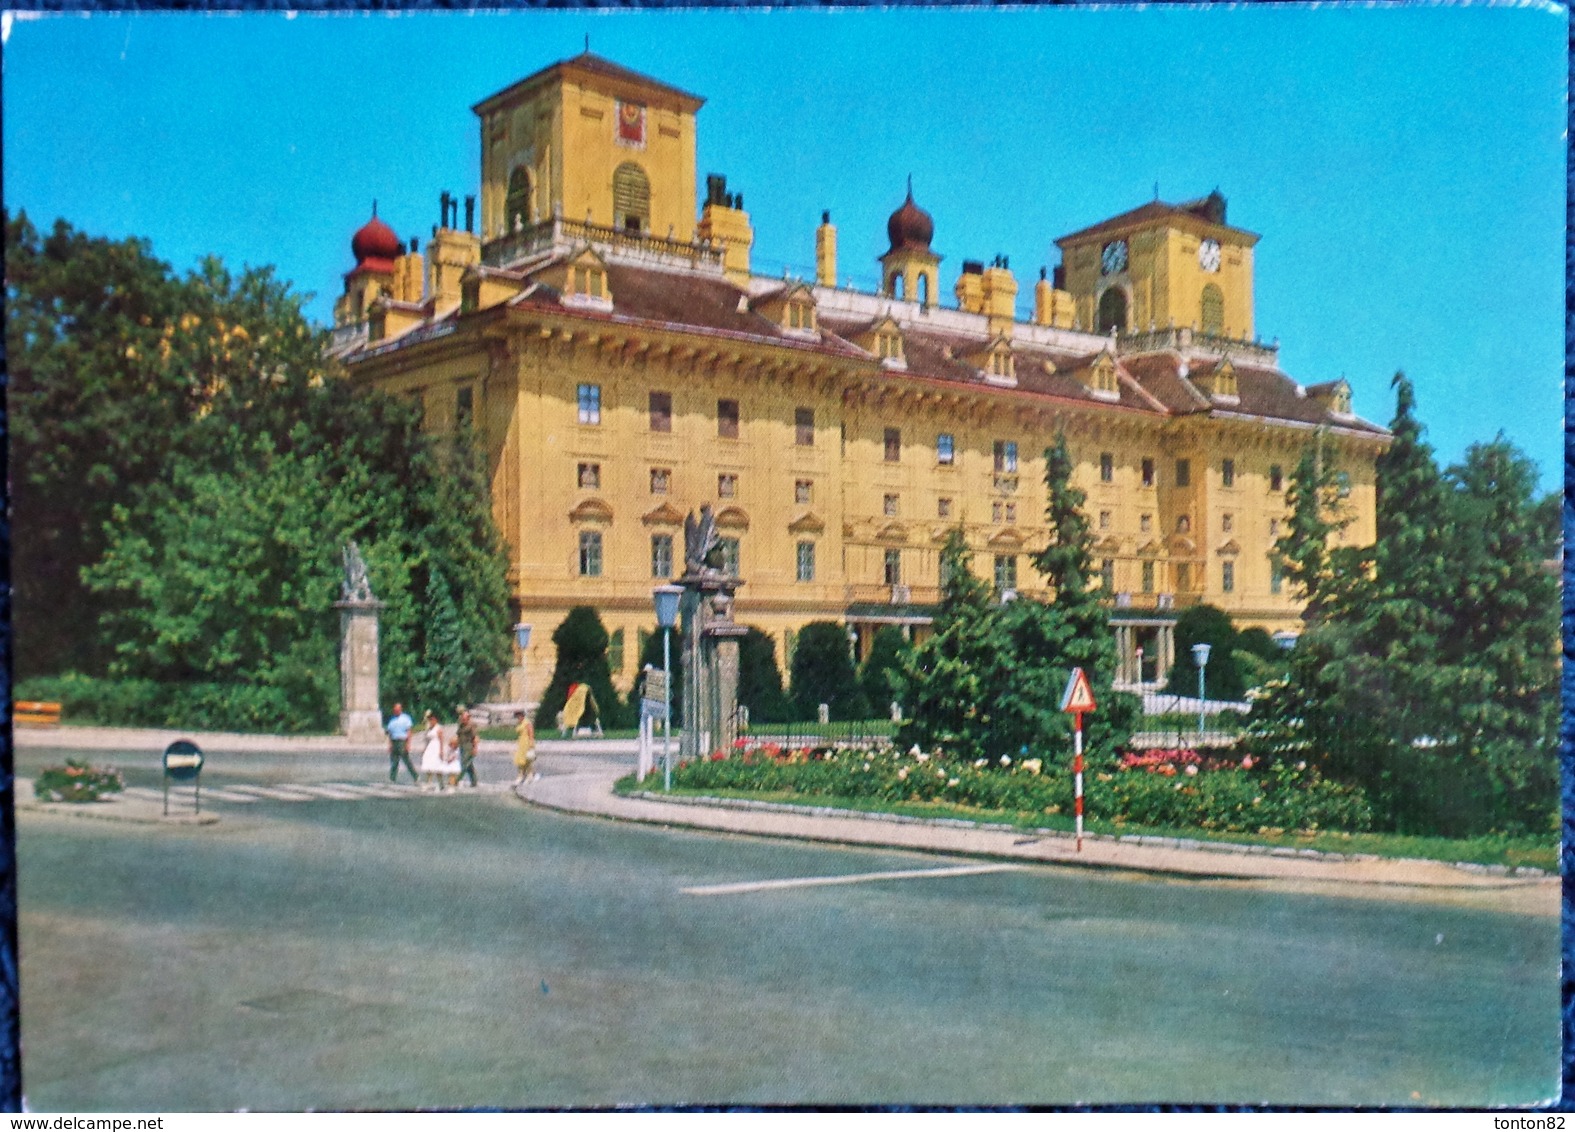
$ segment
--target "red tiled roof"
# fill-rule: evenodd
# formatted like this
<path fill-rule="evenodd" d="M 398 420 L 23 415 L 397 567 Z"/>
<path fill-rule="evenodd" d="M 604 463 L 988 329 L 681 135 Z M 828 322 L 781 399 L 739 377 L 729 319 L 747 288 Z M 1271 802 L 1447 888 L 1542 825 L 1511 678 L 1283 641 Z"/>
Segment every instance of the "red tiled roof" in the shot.
<path fill-rule="evenodd" d="M 548 77 L 575 70 L 620 82 L 642 86 L 678 99 L 692 113 L 704 104 L 706 99 L 586 51 L 580 55 L 560 61 L 538 71 L 479 101 L 471 108 L 479 114 L 485 106 Z"/>
<path fill-rule="evenodd" d="M 1211 227 L 1228 229 L 1248 238 L 1253 244 L 1260 238 L 1257 234 L 1226 224 L 1215 225 L 1192 208 L 1158 201 L 1151 201 L 1131 210 L 1060 237 L 1054 241 L 1057 246 L 1064 246 L 1067 242 L 1132 226 L 1163 220 L 1183 220 L 1192 224 L 1203 224 Z"/>

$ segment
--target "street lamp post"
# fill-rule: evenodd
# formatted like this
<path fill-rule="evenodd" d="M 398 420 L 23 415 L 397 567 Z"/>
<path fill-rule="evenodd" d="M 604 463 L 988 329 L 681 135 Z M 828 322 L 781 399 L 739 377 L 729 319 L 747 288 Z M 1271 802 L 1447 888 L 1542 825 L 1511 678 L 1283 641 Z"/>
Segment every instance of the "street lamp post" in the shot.
<path fill-rule="evenodd" d="M 527 652 L 531 637 L 532 627 L 529 623 L 519 622 L 513 627 L 516 641 L 520 655 L 521 679 L 520 699 L 523 706 L 527 698 Z"/>
<path fill-rule="evenodd" d="M 670 641 L 671 631 L 676 623 L 680 598 L 684 592 L 681 586 L 665 585 L 653 589 L 653 600 L 659 628 L 663 634 L 664 686 L 664 791 L 671 791 L 672 750 L 670 729 L 671 719 L 671 696 Z"/>
<path fill-rule="evenodd" d="M 1197 643 L 1192 646 L 1192 654 L 1198 670 L 1199 721 L 1198 730 L 1200 738 L 1204 730 L 1205 722 L 1205 672 L 1212 647 L 1206 643 Z"/>

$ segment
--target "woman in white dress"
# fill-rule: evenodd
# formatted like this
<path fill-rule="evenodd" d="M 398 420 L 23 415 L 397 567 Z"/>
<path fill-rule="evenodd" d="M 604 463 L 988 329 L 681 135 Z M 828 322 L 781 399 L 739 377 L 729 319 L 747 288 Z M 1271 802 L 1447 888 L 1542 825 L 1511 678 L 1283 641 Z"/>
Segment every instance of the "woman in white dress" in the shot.
<path fill-rule="evenodd" d="M 457 774 L 458 770 L 457 763 L 450 763 L 446 758 L 446 748 L 444 732 L 433 712 L 427 710 L 423 720 L 426 727 L 426 741 L 421 760 L 421 767 L 424 783 L 431 782 L 440 788 L 444 785 L 444 776 Z"/>

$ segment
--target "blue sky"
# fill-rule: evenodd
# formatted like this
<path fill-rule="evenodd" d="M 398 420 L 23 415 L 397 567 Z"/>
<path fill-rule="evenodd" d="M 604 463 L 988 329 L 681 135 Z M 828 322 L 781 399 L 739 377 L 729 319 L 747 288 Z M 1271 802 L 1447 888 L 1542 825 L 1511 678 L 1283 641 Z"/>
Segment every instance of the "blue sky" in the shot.
<path fill-rule="evenodd" d="M 351 260 L 348 239 L 372 203 L 403 237 L 429 234 L 441 191 L 477 192 L 478 134 L 472 103 L 583 46 L 708 98 L 699 118 L 699 173 L 724 172 L 753 215 L 757 270 L 812 272 L 814 228 L 824 208 L 839 226 L 840 274 L 872 284 L 887 216 L 901 201 L 909 172 L 920 204 L 934 215 L 945 295 L 963 260 L 1008 255 L 1026 300 L 1039 267 L 1057 263 L 1054 238 L 1152 199 L 1184 200 L 1221 188 L 1233 223 L 1258 233 L 1255 313 L 1261 337 L 1280 340 L 1282 367 L 1305 384 L 1347 376 L 1360 414 L 1385 423 L 1393 412 L 1389 378 L 1402 367 L 1415 382 L 1430 438 L 1446 462 L 1501 430 L 1537 460 L 1546 491 L 1560 483 L 1566 43 L 1565 13 L 1543 7 L 1215 8 L 340 15 L 78 15 L 12 22 L 4 51 L 5 204 L 46 224 L 59 215 L 92 234 L 149 236 L 157 253 L 183 270 L 211 251 L 232 263 L 271 264 L 315 299 L 308 310 L 325 322 Z"/>

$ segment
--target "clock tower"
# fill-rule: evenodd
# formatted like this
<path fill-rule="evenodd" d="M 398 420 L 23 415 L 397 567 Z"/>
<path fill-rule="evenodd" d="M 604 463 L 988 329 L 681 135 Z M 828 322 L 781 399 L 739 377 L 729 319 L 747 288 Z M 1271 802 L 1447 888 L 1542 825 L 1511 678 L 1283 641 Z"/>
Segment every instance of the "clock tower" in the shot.
<path fill-rule="evenodd" d="M 1113 329 L 1124 333 L 1183 326 L 1203 335 L 1244 340 L 1254 337 L 1253 294 L 1253 251 L 1258 235 L 1226 224 L 1226 199 L 1216 190 L 1206 198 L 1177 204 L 1155 201 L 1056 240 L 1062 254 L 1067 290 L 1072 294 L 1078 324 L 1105 334 Z"/>

